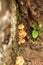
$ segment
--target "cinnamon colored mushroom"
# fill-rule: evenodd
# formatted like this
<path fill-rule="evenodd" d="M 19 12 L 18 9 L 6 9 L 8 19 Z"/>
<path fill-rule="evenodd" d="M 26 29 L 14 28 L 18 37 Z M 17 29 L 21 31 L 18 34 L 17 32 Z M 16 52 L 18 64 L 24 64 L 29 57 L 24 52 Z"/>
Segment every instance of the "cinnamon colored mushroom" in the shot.
<path fill-rule="evenodd" d="M 24 25 L 23 24 L 19 24 L 18 27 L 18 29 L 24 29 Z"/>
<path fill-rule="evenodd" d="M 18 56 L 16 57 L 16 61 L 15 65 L 23 65 L 24 64 L 24 60 L 23 56 Z"/>
<path fill-rule="evenodd" d="M 19 39 L 18 44 L 20 45 L 24 43 L 25 43 L 25 39 Z"/>
<path fill-rule="evenodd" d="M 28 34 L 23 30 L 20 30 L 18 33 L 19 36 L 21 37 L 25 36 L 24 37 Z"/>

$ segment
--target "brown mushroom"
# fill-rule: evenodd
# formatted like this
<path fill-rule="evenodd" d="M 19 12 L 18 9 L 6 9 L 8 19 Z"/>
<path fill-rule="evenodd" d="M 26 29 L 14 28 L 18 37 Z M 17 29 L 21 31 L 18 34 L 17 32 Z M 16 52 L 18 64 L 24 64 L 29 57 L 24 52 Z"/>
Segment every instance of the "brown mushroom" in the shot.
<path fill-rule="evenodd" d="M 23 56 L 17 56 L 16 59 L 16 64 L 14 65 L 23 65 L 24 64 L 24 60 Z"/>
<path fill-rule="evenodd" d="M 18 27 L 18 29 L 24 29 L 24 25 L 23 24 L 19 24 Z"/>
<path fill-rule="evenodd" d="M 23 38 L 19 39 L 18 44 L 20 45 L 24 43 L 25 43 L 25 39 L 21 39 Z"/>
<path fill-rule="evenodd" d="M 24 37 L 28 34 L 23 30 L 20 30 L 18 33 L 19 36 L 21 37 L 25 36 Z"/>

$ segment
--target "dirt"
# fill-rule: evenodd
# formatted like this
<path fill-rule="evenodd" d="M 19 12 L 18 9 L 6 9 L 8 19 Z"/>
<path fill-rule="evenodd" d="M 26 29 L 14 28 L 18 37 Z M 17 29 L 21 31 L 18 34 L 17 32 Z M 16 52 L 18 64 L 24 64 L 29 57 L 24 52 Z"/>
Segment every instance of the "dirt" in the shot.
<path fill-rule="evenodd" d="M 12 22 L 14 23 L 9 23 L 9 21 L 5 21 L 7 22 L 0 25 L 0 30 L 2 33 L 3 31 L 5 36 L 3 38 L 1 35 L 0 33 L 0 35 L 2 38 L 1 40 L 4 40 L 2 41 L 0 41 L 0 54 L 1 52 L 3 56 L 2 60 L 3 58 L 2 62 L 6 63 L 6 65 L 15 65 L 15 60 L 16 62 L 15 58 L 19 55 L 22 55 L 25 61 L 24 65 L 43 65 L 43 0 L 8 0 L 8 3 L 6 2 L 7 0 L 2 0 L 2 2 L 6 3 L 2 5 L 4 5 L 3 8 L 6 8 L 1 12 L 0 13 L 0 17 L 2 17 L 8 8 L 9 12 L 10 11 L 12 17 L 14 15 L 15 17 L 14 11 L 15 12 L 16 11 L 14 5 L 16 2 L 17 14 L 16 12 L 17 16 L 16 14 L 17 18 L 17 21 L 15 19 L 16 17 L 14 19 L 14 21 L 16 21 L 16 23 L 11 20 L 11 22 Z M 17 39 L 18 39 L 17 35 L 15 37 L 15 32 L 14 34 L 15 30 L 16 28 L 17 29 L 18 24 L 21 24 L 19 23 L 23 23 L 25 27 L 25 31 L 26 31 L 28 35 L 29 33 L 30 38 L 29 40 L 26 39 L 26 36 L 25 38 L 26 42 L 24 44 L 20 45 L 18 45 Z M 38 38 L 34 39 L 33 39 L 31 35 L 31 30 L 32 32 L 31 26 L 34 22 L 37 26 L 41 23 L 42 24 L 42 28 L 38 29 L 39 33 L 39 34 Z M 12 36 L 12 41 L 10 41 L 11 45 L 9 45 L 10 36 L 11 38 Z M 32 44 L 30 41 L 30 39 L 32 40 L 33 40 L 35 44 Z M 12 30 L 13 32 L 11 32 L 11 29 L 14 29 L 14 30 Z M 5 44 L 5 50 L 3 47 Z M 16 35 L 17 33 L 18 35 L 17 31 L 18 30 L 16 30 Z M 17 23 L 17 26 L 16 24 Z"/>
<path fill-rule="evenodd" d="M 25 25 L 25 29 L 27 33 L 31 36 L 31 25 L 34 23 L 38 24 L 37 25 L 41 23 L 43 25 L 43 5 L 43 1 L 41 0 L 42 1 L 38 0 L 17 0 L 18 7 L 19 11 L 19 13 L 18 17 L 19 23 L 23 23 Z M 43 26 L 42 27 L 40 30 L 39 28 L 39 37 L 38 38 L 34 40 L 35 44 L 31 44 L 31 42 L 30 41 L 26 41 L 26 43 L 21 46 L 20 47 L 18 51 L 21 50 L 22 47 L 22 51 L 18 52 L 20 53 L 22 53 L 20 54 L 24 57 L 25 61 L 25 64 L 23 65 L 43 65 L 43 30 Z M 35 13 L 36 13 L 36 14 L 35 15 Z M 32 40 L 32 37 L 31 38 Z"/>

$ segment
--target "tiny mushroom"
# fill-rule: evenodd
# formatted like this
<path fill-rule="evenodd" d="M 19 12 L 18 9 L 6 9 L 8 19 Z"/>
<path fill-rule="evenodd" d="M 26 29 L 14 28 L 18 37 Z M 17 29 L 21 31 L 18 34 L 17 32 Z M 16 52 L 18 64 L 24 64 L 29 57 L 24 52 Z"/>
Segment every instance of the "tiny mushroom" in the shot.
<path fill-rule="evenodd" d="M 25 43 L 25 39 L 19 39 L 18 44 L 20 45 L 24 43 Z"/>
<path fill-rule="evenodd" d="M 23 56 L 18 56 L 16 57 L 16 61 L 15 65 L 23 65 L 25 61 L 24 60 Z"/>
<path fill-rule="evenodd" d="M 18 34 L 20 35 L 18 36 L 26 36 L 27 34 L 24 30 L 20 30 Z"/>
<path fill-rule="evenodd" d="M 23 24 L 19 24 L 18 27 L 18 29 L 24 29 L 24 25 Z"/>
<path fill-rule="evenodd" d="M 25 39 L 24 39 L 27 34 L 24 29 L 24 25 L 23 24 L 19 24 L 18 27 L 18 37 L 19 35 L 18 44 L 20 45 L 24 43 L 25 43 Z"/>

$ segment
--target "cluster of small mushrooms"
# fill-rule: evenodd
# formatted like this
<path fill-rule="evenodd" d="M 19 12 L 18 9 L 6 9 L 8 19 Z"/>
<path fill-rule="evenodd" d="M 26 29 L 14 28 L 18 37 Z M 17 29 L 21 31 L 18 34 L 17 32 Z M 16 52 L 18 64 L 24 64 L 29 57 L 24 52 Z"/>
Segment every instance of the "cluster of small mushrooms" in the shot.
<path fill-rule="evenodd" d="M 24 29 L 24 24 L 19 24 L 18 27 L 18 31 L 19 39 L 18 44 L 20 45 L 24 43 L 25 41 L 25 37 L 27 34 Z"/>

